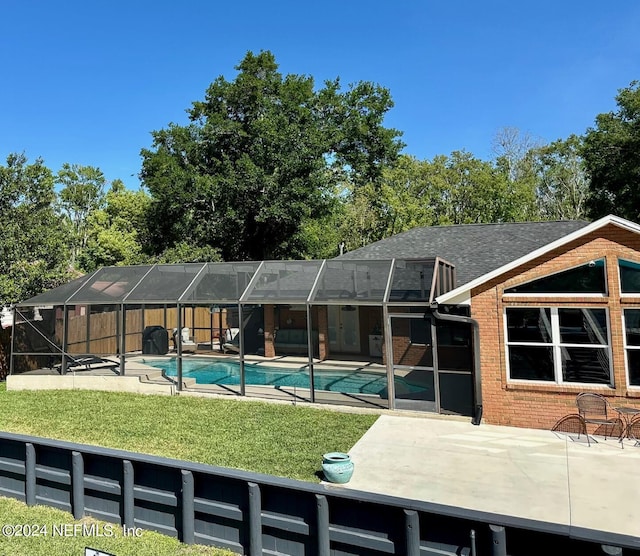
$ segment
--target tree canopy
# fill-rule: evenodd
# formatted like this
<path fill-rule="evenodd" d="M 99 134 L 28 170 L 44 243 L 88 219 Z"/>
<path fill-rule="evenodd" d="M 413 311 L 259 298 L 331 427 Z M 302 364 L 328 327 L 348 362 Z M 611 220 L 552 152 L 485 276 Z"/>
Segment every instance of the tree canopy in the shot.
<path fill-rule="evenodd" d="M 343 92 L 337 79 L 315 91 L 313 77 L 279 73 L 273 54 L 267 51 L 256 55 L 249 52 L 237 67 L 238 74 L 232 82 L 220 76 L 210 85 L 203 101 L 196 101 L 188 111 L 190 123 L 184 126 L 174 124 L 153 133 L 153 148 L 142 150 L 143 164 L 141 176 L 153 199 L 150 209 L 151 239 L 157 252 L 184 242 L 200 247 L 211 246 L 219 248 L 225 260 L 288 258 L 303 256 L 305 251 L 303 221 L 325 216 L 331 206 L 331 190 L 342 180 L 349 179 L 358 184 L 365 184 L 380 178 L 384 166 L 395 159 L 401 147 L 398 131 L 382 127 L 383 116 L 393 105 L 387 89 L 370 83 L 357 83 Z"/>
<path fill-rule="evenodd" d="M 68 230 L 63 219 L 55 210 L 55 195 L 53 175 L 40 158 L 30 164 L 24 154 L 9 154 L 4 165 L 0 165 L 0 216 L 3 233 L 0 243 L 0 306 L 20 301 L 66 281 L 68 277 L 68 257 L 67 240 Z"/>
<path fill-rule="evenodd" d="M 142 189 L 132 192 L 118 179 L 109 182 L 97 167 L 66 163 L 55 175 L 40 158 L 30 163 L 24 154 L 10 154 L 0 169 L 0 211 L 3 236 L 0 245 L 0 305 L 20 301 L 65 281 L 71 276 L 103 266 L 163 262 L 328 258 L 418 226 L 517 221 L 579 219 L 613 213 L 640 222 L 640 85 L 637 81 L 617 93 L 617 110 L 596 116 L 595 125 L 582 136 L 574 135 L 545 144 L 519 129 L 506 127 L 495 132 L 492 160 L 483 160 L 463 149 L 425 161 L 401 152 L 400 131 L 384 127 L 384 119 L 393 104 L 389 90 L 366 81 L 343 88 L 338 78 L 317 87 L 310 75 L 282 75 L 271 52 L 248 53 L 238 66 L 234 80 L 218 77 L 189 109 L 187 125 L 168 124 L 166 128 L 152 132 L 153 147 L 142 150 Z"/>
<path fill-rule="evenodd" d="M 596 217 L 612 213 L 636 221 L 640 220 L 640 82 L 634 81 L 626 88 L 619 90 L 616 101 L 618 107 L 616 111 L 601 114 L 596 117 L 595 127 L 588 129 L 585 135 L 582 154 L 590 180 L 590 195 L 589 206 L 592 216 Z"/>
<path fill-rule="evenodd" d="M 91 212 L 100 208 L 104 198 L 104 188 L 106 180 L 99 168 L 74 164 L 65 163 L 56 176 L 56 183 L 62 187 L 59 194 L 59 201 L 62 211 L 69 219 L 72 231 L 70 239 L 71 243 L 71 263 L 74 264 L 78 254 L 84 250 L 87 244 L 88 236 L 88 218 Z"/>

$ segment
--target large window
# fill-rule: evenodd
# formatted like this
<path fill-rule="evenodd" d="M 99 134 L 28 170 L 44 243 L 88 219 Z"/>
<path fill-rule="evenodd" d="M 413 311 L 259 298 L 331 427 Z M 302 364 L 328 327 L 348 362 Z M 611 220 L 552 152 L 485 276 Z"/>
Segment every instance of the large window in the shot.
<path fill-rule="evenodd" d="M 594 260 L 580 266 L 537 279 L 505 290 L 505 294 L 599 294 L 606 295 L 607 291 L 606 284 L 605 259 Z"/>
<path fill-rule="evenodd" d="M 640 293 L 640 264 L 622 259 L 619 259 L 619 264 L 621 288 L 621 292 L 625 294 L 636 294 Z"/>
<path fill-rule="evenodd" d="M 612 384 L 610 361 L 610 347 L 606 309 L 568 308 L 507 308 L 505 314 L 509 378 L 513 380 L 527 380 L 562 383 Z"/>
<path fill-rule="evenodd" d="M 625 333 L 625 341 L 627 360 L 628 378 L 630 386 L 640 386 L 640 309 L 624 309 Z"/>

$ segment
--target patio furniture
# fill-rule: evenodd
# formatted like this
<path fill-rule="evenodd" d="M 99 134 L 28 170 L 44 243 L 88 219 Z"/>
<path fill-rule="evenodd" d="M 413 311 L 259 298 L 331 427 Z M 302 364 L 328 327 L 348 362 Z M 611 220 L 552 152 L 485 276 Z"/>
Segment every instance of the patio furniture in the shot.
<path fill-rule="evenodd" d="M 640 445 L 640 412 L 631 418 L 627 426 L 626 430 L 626 434 L 627 438 L 635 441 L 634 447 Z"/>
<path fill-rule="evenodd" d="M 274 346 L 276 354 L 306 354 L 308 351 L 308 332 L 306 328 L 302 329 L 290 329 L 282 328 L 276 331 L 274 342 Z M 318 345 L 318 331 L 313 329 L 312 333 L 313 345 Z"/>
<path fill-rule="evenodd" d="M 598 425 L 595 432 L 604 431 L 605 441 L 608 435 L 610 437 L 617 436 L 620 441 L 623 437 L 626 427 L 620 415 L 609 403 L 604 397 L 598 394 L 586 393 L 579 393 L 576 399 L 576 403 L 579 414 L 584 420 L 586 424 L 593 424 Z M 588 433 L 587 438 L 590 444 Z M 616 430 L 619 432 L 615 435 Z"/>
<path fill-rule="evenodd" d="M 90 354 L 67 354 L 67 371 L 74 371 L 78 368 L 83 368 L 87 371 L 98 370 L 111 370 L 117 374 L 120 365 L 119 361 L 114 361 L 110 359 Z"/>
<path fill-rule="evenodd" d="M 617 411 L 623 419 L 626 425 L 628 425 L 634 416 L 640 414 L 640 408 L 631 407 L 627 406 L 621 406 L 613 408 Z"/>
<path fill-rule="evenodd" d="M 180 333 L 181 337 L 181 346 L 183 352 L 195 352 L 197 348 L 197 343 L 192 339 L 190 335 L 190 331 L 188 327 L 183 327 Z M 174 345 L 177 352 L 178 346 L 178 329 L 174 328 L 172 334 Z"/>
<path fill-rule="evenodd" d="M 577 435 L 577 439 L 578 441 L 583 433 L 586 437 L 589 445 L 589 438 L 587 432 L 586 423 L 583 417 L 578 414 L 570 414 L 563 417 L 555 423 L 551 430 L 557 433 L 564 433 L 573 440 L 576 440 L 570 435 Z"/>
<path fill-rule="evenodd" d="M 230 352 L 235 353 L 239 353 L 240 351 L 239 343 L 240 339 L 239 333 L 240 329 L 238 328 L 227 328 L 225 332 L 226 340 L 223 344 L 222 349 L 225 354 Z"/>

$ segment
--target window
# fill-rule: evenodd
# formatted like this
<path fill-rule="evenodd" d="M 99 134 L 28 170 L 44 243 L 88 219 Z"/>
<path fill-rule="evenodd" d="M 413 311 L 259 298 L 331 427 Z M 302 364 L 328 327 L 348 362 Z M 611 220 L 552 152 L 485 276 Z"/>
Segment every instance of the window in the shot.
<path fill-rule="evenodd" d="M 410 344 L 431 345 L 431 321 L 423 319 L 410 319 Z"/>
<path fill-rule="evenodd" d="M 627 360 L 628 380 L 630 386 L 640 386 L 640 309 L 624 309 L 625 335 L 625 343 Z"/>
<path fill-rule="evenodd" d="M 543 293 L 552 294 L 600 294 L 607 295 L 606 284 L 605 259 L 601 258 L 587 263 L 577 267 L 506 289 L 504 293 L 511 294 L 534 293 L 539 294 Z"/>
<path fill-rule="evenodd" d="M 621 293 L 640 293 L 640 263 L 637 263 L 621 259 L 619 259 L 619 265 L 621 289 Z"/>
<path fill-rule="evenodd" d="M 528 380 L 563 383 L 611 384 L 610 351 L 606 309 L 568 308 L 507 308 L 505 314 L 509 378 L 513 380 Z"/>

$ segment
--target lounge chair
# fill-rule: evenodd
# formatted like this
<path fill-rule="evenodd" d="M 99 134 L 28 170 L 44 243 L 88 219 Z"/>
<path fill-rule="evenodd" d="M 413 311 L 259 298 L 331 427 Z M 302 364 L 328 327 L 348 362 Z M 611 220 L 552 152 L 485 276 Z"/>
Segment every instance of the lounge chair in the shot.
<path fill-rule="evenodd" d="M 74 372 L 80 370 L 90 371 L 103 370 L 108 370 L 118 374 L 120 362 L 90 354 L 67 354 L 67 365 L 66 363 L 67 372 Z M 62 370 L 62 365 L 61 364 L 54 366 L 60 373 Z"/>
<path fill-rule="evenodd" d="M 231 352 L 234 353 L 240 353 L 239 343 L 240 339 L 239 332 L 239 328 L 227 328 L 225 332 L 225 338 L 226 340 L 222 347 L 222 351 L 225 353 Z"/>
<path fill-rule="evenodd" d="M 182 352 L 195 352 L 197 348 L 197 344 L 190 335 L 190 329 L 187 327 L 183 327 L 181 331 L 180 337 L 182 346 Z M 174 327 L 173 331 L 172 336 L 176 352 L 178 349 L 178 329 Z"/>

